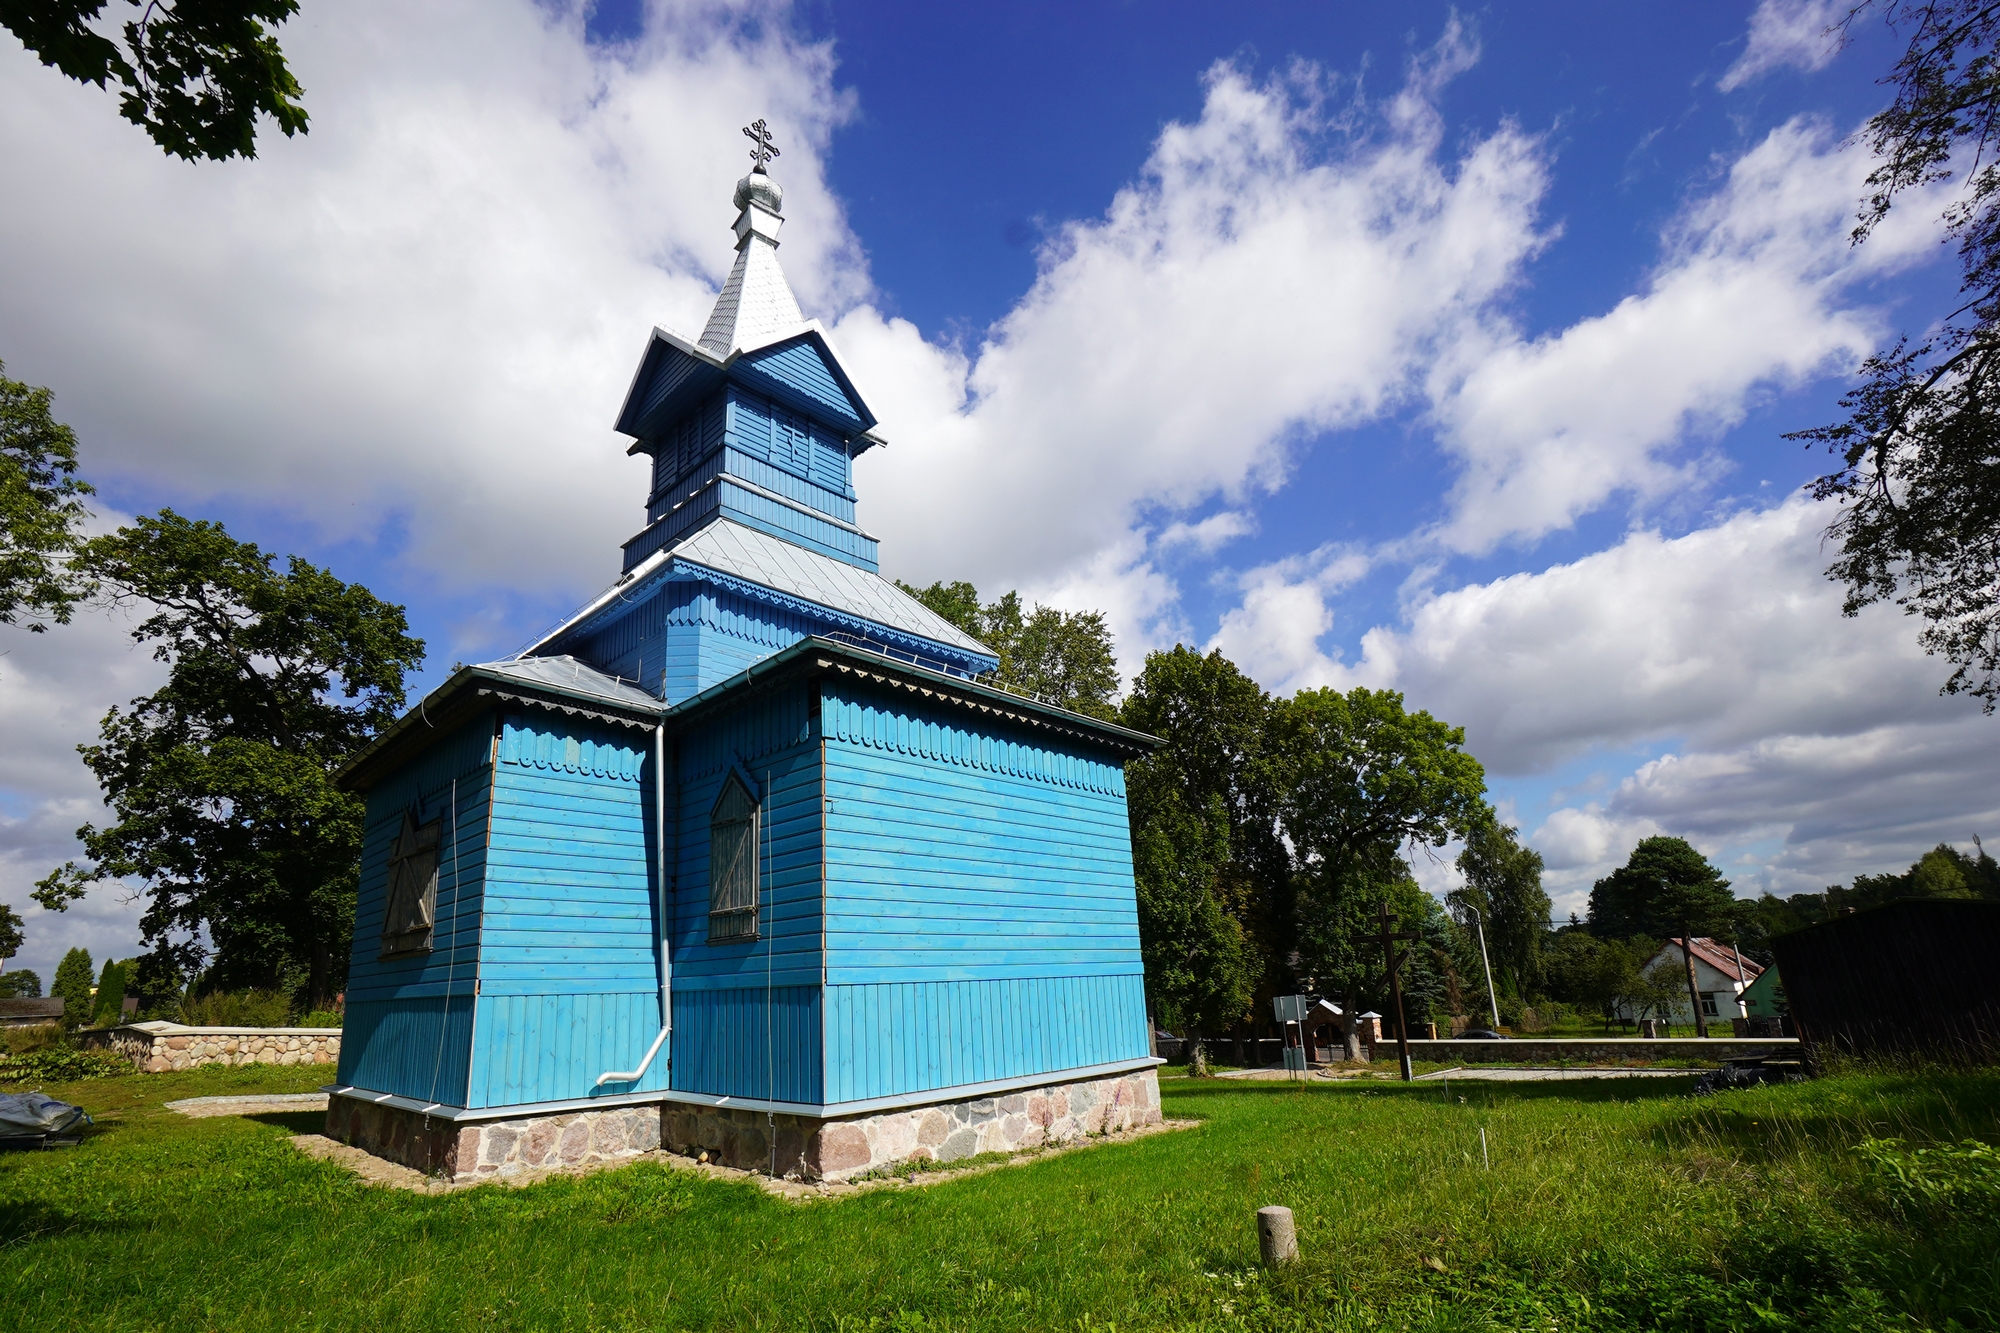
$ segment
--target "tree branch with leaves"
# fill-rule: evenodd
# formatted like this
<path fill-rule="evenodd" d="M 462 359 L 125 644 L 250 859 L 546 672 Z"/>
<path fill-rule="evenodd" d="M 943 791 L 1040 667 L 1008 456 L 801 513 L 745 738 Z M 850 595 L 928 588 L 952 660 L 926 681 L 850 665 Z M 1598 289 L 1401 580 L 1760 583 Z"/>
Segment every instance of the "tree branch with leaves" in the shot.
<path fill-rule="evenodd" d="M 306 132 L 309 116 L 298 100 L 303 94 L 268 26 L 281 25 L 299 10 L 295 0 L 125 0 L 139 14 L 119 28 L 122 42 L 98 30 L 109 0 L 0 0 L 0 22 L 47 65 L 76 80 L 106 89 L 115 82 L 121 89 L 120 112 L 145 131 L 164 152 L 188 160 L 256 156 L 257 119 L 267 115 L 287 137 Z"/>
<path fill-rule="evenodd" d="M 98 882 L 136 878 L 149 902 L 140 924 L 149 950 L 139 981 L 153 990 L 190 980 L 207 968 L 229 985 L 283 988 L 316 1003 L 328 1000 L 344 976 L 363 819 L 362 803 L 332 781 L 341 763 L 393 721 L 404 703 L 404 674 L 421 664 L 424 644 L 409 636 L 403 610 L 294 556 L 280 572 L 273 556 L 230 536 L 220 524 L 190 520 L 168 510 L 83 545 L 74 565 L 106 601 L 149 609 L 132 634 L 170 668 L 164 687 L 104 716 L 98 743 L 79 747 L 115 816 L 115 823 L 79 829 L 90 864 L 67 863 L 37 885 L 36 900 L 61 911 Z"/>
<path fill-rule="evenodd" d="M 1831 450 L 1840 465 L 1809 485 L 1813 497 L 1842 507 L 1826 534 L 1840 549 L 1826 575 L 1847 588 L 1842 612 L 1851 617 L 1875 603 L 1892 603 L 1926 622 L 1918 641 L 1953 666 L 1940 692 L 1971 694 L 1990 715 L 2000 703 L 2000 153 L 2000 5 L 1976 0 L 1891 0 L 1857 5 L 1838 26 L 1843 30 L 1872 9 L 1907 38 L 1904 52 L 1885 81 L 1896 90 L 1891 104 L 1871 119 L 1863 135 L 1877 159 L 1851 240 L 1864 244 L 1908 191 L 1962 181 L 1958 196 L 1942 212 L 1947 238 L 1956 241 L 1961 268 L 1960 303 L 1914 348 L 1907 339 L 1864 362 L 1859 385 L 1840 401 L 1846 419 L 1786 436 Z"/>
<path fill-rule="evenodd" d="M 87 512 L 81 498 L 94 490 L 78 473 L 77 442 L 73 431 L 53 416 L 51 391 L 7 378 L 0 363 L 0 624 L 23 624 L 34 633 L 46 630 L 47 622 L 66 623 L 84 594 L 66 563 L 79 544 Z"/>

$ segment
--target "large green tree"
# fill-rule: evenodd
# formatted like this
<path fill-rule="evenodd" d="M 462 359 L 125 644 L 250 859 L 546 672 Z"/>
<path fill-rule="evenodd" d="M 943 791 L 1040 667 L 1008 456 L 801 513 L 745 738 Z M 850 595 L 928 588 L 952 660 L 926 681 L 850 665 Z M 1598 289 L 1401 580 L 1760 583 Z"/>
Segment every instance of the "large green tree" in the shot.
<path fill-rule="evenodd" d="M 1487 816 L 1483 767 L 1464 747 L 1464 728 L 1451 726 L 1423 711 L 1407 712 L 1400 692 L 1357 687 L 1345 693 L 1332 689 L 1303 690 L 1279 707 L 1265 761 L 1272 766 L 1278 818 L 1303 874 L 1334 884 L 1357 872 L 1386 872 L 1405 846 L 1436 848 L 1469 835 Z"/>
<path fill-rule="evenodd" d="M 1409 713 L 1399 692 L 1361 688 L 1303 690 L 1277 708 L 1265 755 L 1280 827 L 1293 855 L 1296 929 L 1291 951 L 1277 960 L 1291 966 L 1298 980 L 1344 1000 L 1349 1014 L 1365 1002 L 1380 1008 L 1387 990 L 1370 982 L 1382 973 L 1381 949 L 1373 943 L 1375 912 L 1386 903 L 1402 924 L 1425 938 L 1409 947 L 1410 969 L 1404 976 L 1405 1012 L 1412 1023 L 1425 1019 L 1443 993 L 1439 968 L 1451 953 L 1452 939 L 1442 909 L 1410 878 L 1403 850 L 1441 847 L 1490 819 L 1481 764 L 1464 750 L 1464 732 L 1421 711 Z"/>
<path fill-rule="evenodd" d="M 1852 239 L 1864 243 L 1907 191 L 1962 179 L 1943 216 L 1948 235 L 1957 242 L 1961 279 L 1956 309 L 1924 320 L 1930 327 L 1914 347 L 1905 339 L 1865 362 L 1860 383 L 1841 403 L 1846 419 L 1789 437 L 1827 445 L 1840 465 L 1811 486 L 1814 496 L 1842 506 L 1826 534 L 1838 544 L 1838 557 L 1826 573 L 1846 587 L 1845 614 L 1888 600 L 1925 621 L 1920 643 L 1953 664 L 1942 691 L 1971 693 L 1990 714 L 2000 700 L 2000 151 L 2000 6 L 1986 0 L 1861 0 L 1843 20 L 1843 27 L 1874 8 L 1907 43 L 1887 79 L 1895 95 L 1863 133 L 1878 158 Z"/>
<path fill-rule="evenodd" d="M 1542 887 L 1543 860 L 1539 853 L 1520 844 L 1517 829 L 1494 820 L 1478 824 L 1467 837 L 1457 863 L 1465 878 L 1465 886 L 1454 895 L 1460 903 L 1476 909 L 1483 919 L 1486 943 L 1499 991 L 1523 999 L 1535 993 L 1541 985 L 1540 952 L 1553 904 Z"/>
<path fill-rule="evenodd" d="M 40 998 L 42 994 L 42 983 L 39 974 L 28 968 L 0 974 L 0 998 Z"/>
<path fill-rule="evenodd" d="M 1042 696 L 1069 709 L 1108 719 L 1116 715 L 1112 700 L 1119 684 L 1111 633 L 1102 611 L 1066 612 L 1039 603 L 1026 611 L 1017 592 L 1011 591 L 992 603 L 981 605 L 975 585 L 962 581 L 919 588 L 899 581 L 899 587 L 988 647 L 1001 659 L 994 678 L 1010 688 Z"/>
<path fill-rule="evenodd" d="M 1684 839 L 1656 835 L 1639 842 L 1625 865 L 1594 884 L 1590 894 L 1588 919 L 1591 931 L 1601 937 L 1680 936 L 1685 929 L 1695 934 L 1727 937 L 1735 932 L 1742 910 L 1719 871 Z"/>
<path fill-rule="evenodd" d="M 1226 815 L 1219 801 L 1191 812 L 1171 790 L 1131 827 L 1141 950 L 1148 994 L 1158 1021 L 1196 1038 L 1225 1031 L 1247 1017 L 1259 969 L 1255 944 L 1226 904 L 1239 895 Z"/>
<path fill-rule="evenodd" d="M 46 629 L 45 620 L 66 623 L 81 593 L 68 574 L 66 562 L 77 546 L 86 512 L 81 497 L 93 490 L 78 474 L 77 442 L 72 429 L 53 418 L 51 391 L 7 378 L 0 363 L 0 624 L 24 623 L 36 633 Z"/>
<path fill-rule="evenodd" d="M 73 79 L 105 88 L 115 82 L 121 88 L 120 109 L 125 118 L 142 127 L 163 151 L 184 159 L 254 157 L 258 117 L 268 115 L 287 136 L 305 132 L 309 116 L 298 101 L 302 93 L 275 38 L 264 25 L 280 25 L 298 11 L 294 0 L 125 0 L 138 13 L 118 30 L 123 42 L 98 30 L 109 0 L 0 0 L 0 22 L 45 63 Z"/>
<path fill-rule="evenodd" d="M 1275 836 L 1260 757 L 1272 704 L 1262 689 L 1219 653 L 1201 654 L 1180 645 L 1149 655 L 1121 709 L 1120 721 L 1163 740 L 1161 751 L 1127 766 L 1127 784 L 1138 890 L 1139 923 L 1149 988 L 1163 1020 L 1212 1034 L 1234 1026 L 1247 1016 L 1253 995 L 1265 982 L 1275 915 L 1271 889 L 1285 878 L 1284 849 Z"/>
<path fill-rule="evenodd" d="M 209 968 L 216 985 L 283 987 L 311 1003 L 329 1000 L 344 976 L 363 816 L 361 801 L 333 786 L 337 766 L 394 719 L 404 702 L 404 674 L 421 663 L 423 644 L 409 636 L 403 610 L 294 556 L 283 570 L 256 545 L 235 540 L 217 523 L 190 521 L 168 510 L 85 544 L 76 565 L 107 597 L 148 610 L 133 634 L 170 668 L 163 688 L 105 716 L 98 744 L 79 747 L 104 792 L 116 822 L 79 830 L 91 864 L 66 864 L 40 883 L 36 900 L 59 911 L 97 881 L 142 880 L 149 903 L 141 924 L 149 951 L 136 982 L 150 992 Z"/>

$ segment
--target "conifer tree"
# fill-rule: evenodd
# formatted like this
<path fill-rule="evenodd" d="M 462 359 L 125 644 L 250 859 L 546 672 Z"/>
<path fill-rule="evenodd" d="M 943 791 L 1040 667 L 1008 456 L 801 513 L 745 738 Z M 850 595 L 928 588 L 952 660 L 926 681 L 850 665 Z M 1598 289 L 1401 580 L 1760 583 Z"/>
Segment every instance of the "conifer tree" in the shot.
<path fill-rule="evenodd" d="M 128 977 L 128 966 L 115 960 L 107 959 L 100 976 L 95 1000 L 93 1022 L 97 1026 L 113 1025 L 120 1021 Z"/>
<path fill-rule="evenodd" d="M 51 995 L 64 1001 L 63 1023 L 72 1028 L 82 1026 L 90 1020 L 92 1012 L 92 997 L 91 992 L 93 965 L 89 951 L 80 947 L 69 949 L 58 965 L 51 988 Z"/>

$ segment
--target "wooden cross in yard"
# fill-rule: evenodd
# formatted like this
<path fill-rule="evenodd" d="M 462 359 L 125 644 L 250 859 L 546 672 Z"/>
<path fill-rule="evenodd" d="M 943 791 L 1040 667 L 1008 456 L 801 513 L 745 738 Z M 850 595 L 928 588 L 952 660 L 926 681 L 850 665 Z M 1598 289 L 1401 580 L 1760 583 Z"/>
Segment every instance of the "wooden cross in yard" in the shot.
<path fill-rule="evenodd" d="M 1391 928 L 1397 923 L 1398 918 L 1390 913 L 1386 901 L 1378 907 L 1379 939 L 1385 955 L 1385 971 L 1390 986 L 1396 1023 L 1401 1076 L 1404 1082 L 1412 1081 L 1413 1075 L 1400 987 L 1399 969 L 1407 954 L 1399 954 L 1395 947 L 1397 942 L 1417 940 L 1420 936 L 1413 932 L 1394 933 Z"/>

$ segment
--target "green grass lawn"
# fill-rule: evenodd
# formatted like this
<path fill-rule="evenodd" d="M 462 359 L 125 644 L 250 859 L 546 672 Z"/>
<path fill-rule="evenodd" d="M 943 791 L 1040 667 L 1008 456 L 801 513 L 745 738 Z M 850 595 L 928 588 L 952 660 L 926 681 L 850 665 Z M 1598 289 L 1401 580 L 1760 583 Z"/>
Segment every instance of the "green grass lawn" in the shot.
<path fill-rule="evenodd" d="M 159 1109 L 171 1097 L 310 1090 L 325 1071 L 262 1069 L 99 1079 L 50 1089 L 98 1115 L 98 1130 L 77 1150 L 0 1156 L 0 1327 L 43 1330 L 796 1328 L 826 1330 L 1245 1328 L 1548 1329 L 1993 1328 L 2000 1305 L 2000 1169 L 1979 1146 L 1924 1156 L 1921 1145 L 2000 1140 L 2000 1075 L 1861 1076 L 1690 1099 L 1683 1079 L 1532 1085 L 1165 1082 L 1166 1111 L 1201 1126 L 928 1186 L 792 1205 L 754 1188 L 648 1164 L 518 1189 L 491 1186 L 432 1197 L 361 1186 L 339 1166 L 300 1155 L 285 1138 L 316 1127 L 317 1115 L 188 1120 Z M 1253 1210 L 1273 1202 L 1295 1209 L 1303 1261 L 1279 1277 L 1257 1269 Z M 1893 1136 L 1908 1147 L 1856 1153 L 1855 1144 Z"/>

